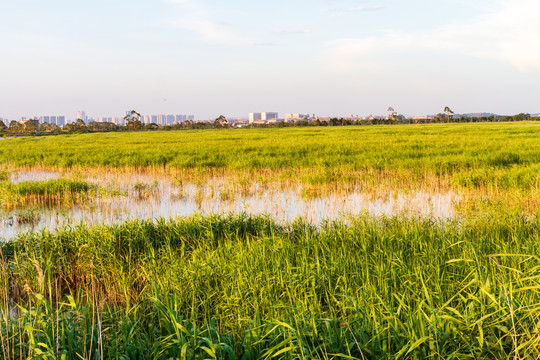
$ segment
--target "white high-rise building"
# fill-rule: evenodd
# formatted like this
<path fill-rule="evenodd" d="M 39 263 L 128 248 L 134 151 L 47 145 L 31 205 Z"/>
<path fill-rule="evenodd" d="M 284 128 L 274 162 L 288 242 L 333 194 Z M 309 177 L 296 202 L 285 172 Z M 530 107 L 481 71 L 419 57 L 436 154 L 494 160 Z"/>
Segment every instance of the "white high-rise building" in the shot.
<path fill-rule="evenodd" d="M 253 123 L 255 121 L 261 120 L 261 113 L 250 113 L 249 116 L 249 123 Z"/>
<path fill-rule="evenodd" d="M 295 113 L 293 114 L 287 114 L 285 115 L 285 119 L 286 121 L 302 119 L 309 119 L 309 114 L 305 114 Z"/>
<path fill-rule="evenodd" d="M 160 115 L 158 115 L 158 122 L 157 124 L 161 126 L 162 126 L 166 125 L 167 121 L 167 116 L 162 114 Z"/>
<path fill-rule="evenodd" d="M 77 114 L 77 119 L 81 119 L 86 122 L 88 118 L 87 117 L 85 111 L 78 111 Z"/>
<path fill-rule="evenodd" d="M 277 119 L 278 117 L 278 113 L 276 112 L 262 112 L 261 115 L 261 120 L 266 121 L 270 120 L 271 119 Z"/>
<path fill-rule="evenodd" d="M 57 116 L 56 121 L 56 125 L 60 127 L 64 127 L 66 125 L 66 121 L 65 116 Z"/>

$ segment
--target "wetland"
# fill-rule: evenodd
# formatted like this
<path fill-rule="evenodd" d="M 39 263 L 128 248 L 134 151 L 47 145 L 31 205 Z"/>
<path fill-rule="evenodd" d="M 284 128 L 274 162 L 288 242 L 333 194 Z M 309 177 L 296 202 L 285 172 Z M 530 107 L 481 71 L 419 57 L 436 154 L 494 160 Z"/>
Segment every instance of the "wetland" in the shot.
<path fill-rule="evenodd" d="M 536 358 L 540 356 L 540 126 L 534 122 L 513 123 L 411 125 L 300 129 L 258 129 L 80 134 L 39 138 L 16 138 L 0 143 L 0 342 L 4 359 L 176 359 L 345 359 Z"/>

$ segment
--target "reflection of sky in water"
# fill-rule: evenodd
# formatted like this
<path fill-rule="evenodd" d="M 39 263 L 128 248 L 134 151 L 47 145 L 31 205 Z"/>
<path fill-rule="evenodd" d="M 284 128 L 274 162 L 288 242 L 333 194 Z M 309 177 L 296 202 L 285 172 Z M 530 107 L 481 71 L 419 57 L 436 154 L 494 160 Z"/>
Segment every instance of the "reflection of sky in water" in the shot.
<path fill-rule="evenodd" d="M 389 194 L 383 198 L 360 192 L 344 193 L 336 193 L 314 198 L 305 198 L 301 196 L 301 189 L 292 189 L 282 190 L 278 188 L 261 189 L 255 184 L 245 196 L 238 193 L 232 198 L 220 192 L 224 185 L 222 180 L 213 180 L 198 186 L 192 183 L 185 184 L 181 187 L 177 186 L 174 180 L 139 174 L 109 174 L 99 177 L 89 177 L 88 181 L 99 184 L 103 187 L 120 190 L 120 196 L 100 196 L 87 203 L 68 209 L 57 208 L 39 209 L 40 220 L 34 224 L 20 224 L 16 221 L 18 210 L 1 212 L 0 225 L 0 237 L 9 238 L 20 232 L 32 230 L 51 229 L 66 225 L 77 225 L 82 222 L 88 225 L 116 223 L 133 219 L 151 219 L 183 216 L 228 213 L 266 214 L 280 223 L 293 221 L 300 217 L 314 224 L 318 224 L 325 220 L 333 220 L 366 213 L 376 216 L 403 214 L 411 216 L 433 217 L 439 219 L 447 219 L 454 216 L 453 205 L 459 199 L 454 193 L 436 194 L 420 191 L 407 194 L 395 192 Z M 19 182 L 25 180 L 45 180 L 59 177 L 60 173 L 34 172 L 19 172 L 12 175 L 12 182 Z M 135 187 L 136 183 L 149 185 L 149 196 L 138 197 Z"/>
<path fill-rule="evenodd" d="M 53 179 L 60 177 L 60 173 L 56 172 L 49 172 L 27 171 L 20 171 L 16 172 L 13 172 L 11 176 L 11 183 L 19 183 L 23 181 L 43 181 Z"/>

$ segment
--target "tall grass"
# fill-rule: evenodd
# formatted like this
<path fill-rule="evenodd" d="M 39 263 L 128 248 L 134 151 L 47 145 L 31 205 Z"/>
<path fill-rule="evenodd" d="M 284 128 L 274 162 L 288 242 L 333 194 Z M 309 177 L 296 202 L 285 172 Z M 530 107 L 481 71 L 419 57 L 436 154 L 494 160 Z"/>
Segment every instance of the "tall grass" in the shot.
<path fill-rule="evenodd" d="M 0 163 L 12 167 L 43 167 L 67 169 L 73 168 L 148 169 L 199 178 L 211 175 L 238 175 L 241 179 L 258 180 L 270 179 L 300 181 L 305 184 L 344 183 L 357 183 L 370 187 L 377 187 L 383 182 L 391 186 L 443 185 L 449 187 L 523 189 L 540 188 L 540 125 L 535 122 L 515 122 L 507 123 L 405 125 L 397 127 L 387 126 L 217 130 L 166 132 L 76 134 L 57 137 L 14 139 L 1 145 Z"/>
<path fill-rule="evenodd" d="M 267 218 L 238 215 L 180 218 L 165 222 L 134 221 L 114 226 L 66 228 L 55 233 L 22 234 L 16 239 L 2 243 L 0 281 L 3 285 L 1 295 L 2 348 L 5 358 L 91 358 L 95 359 L 140 358 L 156 359 L 187 358 L 256 359 L 260 358 L 305 359 L 483 358 L 488 359 L 539 357 L 540 263 L 538 256 L 540 218 L 501 213 L 494 217 L 475 217 L 453 222 L 437 223 L 428 219 L 380 218 L 361 217 L 349 224 L 334 222 L 315 228 L 300 221 L 281 226 Z"/>
<path fill-rule="evenodd" d="M 0 183 L 8 181 L 10 181 L 11 177 L 11 172 L 3 170 L 0 170 Z"/>
<path fill-rule="evenodd" d="M 61 178 L 63 179 L 54 179 L 43 181 L 25 181 L 17 183 L 6 182 L 0 185 L 0 204 L 6 208 L 39 204 L 44 205 L 55 203 L 70 203 L 85 199 L 90 192 L 96 190 L 96 186 L 90 185 L 87 181 Z"/>
<path fill-rule="evenodd" d="M 0 243 L 0 340 L 3 359 L 90 359 L 420 359 L 431 358 L 520 359 L 540 357 L 540 260 L 538 253 L 540 241 L 540 148 L 538 123 L 441 124 L 386 127 L 287 129 L 81 134 L 41 139 L 25 138 L 11 140 L 0 148 L 0 164 L 7 168 L 39 167 L 90 171 L 115 170 L 131 172 L 150 170 L 175 175 L 177 179 L 203 181 L 207 176 L 228 176 L 245 192 L 256 180 L 263 188 L 268 182 L 301 183 L 306 194 L 320 194 L 323 186 L 338 189 L 397 189 L 425 187 L 458 191 L 462 197 L 458 219 L 445 221 L 400 216 L 375 218 L 366 215 L 343 222 L 328 222 L 316 227 L 299 220 L 282 226 L 267 217 L 238 215 L 178 218 L 153 222 L 140 220 L 109 226 L 63 228 L 55 232 L 26 233 Z M 81 181 L 64 179 L 11 184 L 9 171 L 0 172 L 0 203 L 9 207 L 55 202 L 64 207 L 92 195 L 97 188 Z M 157 187 L 137 182 L 129 191 L 141 199 L 158 194 Z M 235 195 L 222 191 L 225 198 Z"/>

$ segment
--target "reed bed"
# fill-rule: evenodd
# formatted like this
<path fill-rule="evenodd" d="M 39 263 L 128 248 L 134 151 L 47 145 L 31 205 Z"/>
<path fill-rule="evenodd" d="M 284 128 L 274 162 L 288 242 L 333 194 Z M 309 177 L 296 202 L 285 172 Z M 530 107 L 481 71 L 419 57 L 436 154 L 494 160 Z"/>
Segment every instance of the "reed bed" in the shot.
<path fill-rule="evenodd" d="M 241 181 L 273 182 L 280 181 L 295 181 L 314 188 L 328 184 L 340 187 L 346 184 L 355 184 L 371 189 L 382 185 L 396 187 L 479 188 L 516 189 L 527 190 L 540 188 L 540 125 L 535 122 L 514 122 L 510 123 L 440 124 L 389 126 L 219 130 L 162 132 L 75 134 L 60 137 L 18 138 L 1 145 L 0 164 L 15 168 L 42 168 L 78 171 L 85 171 L 90 169 L 134 172 L 149 171 L 170 174 L 189 181 L 211 177 L 226 177 Z"/>
<path fill-rule="evenodd" d="M 91 193 L 96 193 L 99 187 L 89 184 L 87 181 L 65 178 L 54 179 L 43 181 L 24 181 L 17 183 L 6 182 L 0 183 L 0 203 L 3 207 L 8 209 L 17 207 L 61 205 L 66 206 L 79 202 L 85 201 Z"/>
<path fill-rule="evenodd" d="M 132 221 L 114 225 L 64 227 L 56 231 L 28 232 L 0 243 L 0 357 L 6 359 L 350 359 L 524 359 L 540 357 L 540 146 L 540 126 L 534 122 L 459 124 L 310 128 L 213 130 L 172 132 L 74 134 L 58 137 L 12 139 L 0 148 L 0 201 L 5 208 L 16 207 L 21 221 L 39 221 L 39 209 L 50 204 L 64 208 L 93 196 L 115 196 L 120 189 L 102 187 L 110 171 L 123 178 L 135 174 L 167 175 L 177 183 L 179 199 L 186 196 L 184 185 L 196 183 L 198 207 L 208 196 L 228 200 L 270 189 L 299 189 L 304 199 L 360 191 L 379 199 L 413 191 L 458 194 L 455 219 L 363 215 L 314 226 L 300 219 L 284 224 L 265 216 L 238 214 Z M 56 170 L 73 175 L 69 178 L 11 183 L 11 170 Z M 140 180 L 123 190 L 141 201 L 162 195 L 158 184 Z"/>
<path fill-rule="evenodd" d="M 55 232 L 26 233 L 1 244 L 0 269 L 0 312 L 2 352 L 5 359 L 39 358 L 48 359 L 171 359 L 256 359 L 263 358 L 294 359 L 451 359 L 474 358 L 481 359 L 536 358 L 540 356 L 540 260 L 537 255 L 540 242 L 540 218 L 516 213 L 499 213 L 443 222 L 426 219 L 407 219 L 399 217 L 360 217 L 347 224 L 342 222 L 325 223 L 316 228 L 299 220 L 285 225 L 278 225 L 267 217 L 239 215 L 178 218 L 170 221 L 134 221 L 112 226 L 66 228 Z"/>

